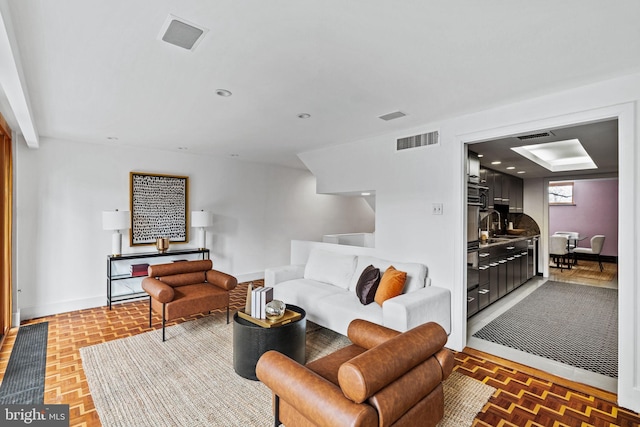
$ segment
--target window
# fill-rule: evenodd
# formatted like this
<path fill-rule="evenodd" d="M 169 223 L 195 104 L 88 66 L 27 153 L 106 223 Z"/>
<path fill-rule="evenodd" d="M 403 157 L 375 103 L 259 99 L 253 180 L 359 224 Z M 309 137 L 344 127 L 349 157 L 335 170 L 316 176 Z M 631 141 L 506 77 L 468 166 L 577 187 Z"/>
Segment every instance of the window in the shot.
<path fill-rule="evenodd" d="M 549 184 L 549 205 L 574 205 L 573 190 L 574 182 L 555 182 Z"/>

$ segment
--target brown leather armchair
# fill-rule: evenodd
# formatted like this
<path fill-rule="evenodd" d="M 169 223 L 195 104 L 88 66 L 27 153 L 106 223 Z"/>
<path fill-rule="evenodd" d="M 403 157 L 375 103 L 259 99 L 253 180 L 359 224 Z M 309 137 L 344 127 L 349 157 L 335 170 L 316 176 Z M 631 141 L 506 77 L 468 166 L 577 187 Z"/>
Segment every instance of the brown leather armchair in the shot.
<path fill-rule="evenodd" d="M 152 309 L 162 315 L 162 338 L 165 342 L 165 327 L 166 321 L 199 313 L 208 312 L 213 309 L 227 307 L 227 323 L 229 323 L 229 292 L 237 286 L 237 278 L 212 269 L 212 260 L 199 260 L 197 261 L 182 261 L 171 263 L 148 266 L 148 277 L 142 280 L 142 288 L 150 295 L 149 322 L 149 328 L 152 324 Z"/>
<path fill-rule="evenodd" d="M 282 422 L 286 427 L 366 426 L 435 426 L 444 416 L 444 397 L 442 383 L 453 370 L 454 360 L 453 352 L 443 347 L 448 338 L 443 328 L 435 323 L 423 324 L 403 333 L 366 321 L 358 319 L 351 322 L 348 329 L 348 336 L 353 344 L 303 366 L 284 355 L 275 351 L 266 352 L 259 360 L 256 369 L 257 377 L 274 392 L 275 426 Z"/>

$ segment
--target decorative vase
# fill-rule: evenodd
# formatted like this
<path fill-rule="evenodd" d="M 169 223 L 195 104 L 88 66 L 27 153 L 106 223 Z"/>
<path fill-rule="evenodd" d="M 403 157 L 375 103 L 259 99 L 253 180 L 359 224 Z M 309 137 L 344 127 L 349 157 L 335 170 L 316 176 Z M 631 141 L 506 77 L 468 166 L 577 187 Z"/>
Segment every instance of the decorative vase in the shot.
<path fill-rule="evenodd" d="M 157 250 L 161 253 L 163 253 L 167 251 L 169 247 L 169 238 L 157 238 L 156 242 L 156 246 Z"/>
<path fill-rule="evenodd" d="M 279 300 L 272 300 L 271 302 L 267 303 L 265 307 L 265 311 L 266 319 L 271 322 L 274 322 L 280 319 L 284 316 L 286 309 L 285 303 Z"/>

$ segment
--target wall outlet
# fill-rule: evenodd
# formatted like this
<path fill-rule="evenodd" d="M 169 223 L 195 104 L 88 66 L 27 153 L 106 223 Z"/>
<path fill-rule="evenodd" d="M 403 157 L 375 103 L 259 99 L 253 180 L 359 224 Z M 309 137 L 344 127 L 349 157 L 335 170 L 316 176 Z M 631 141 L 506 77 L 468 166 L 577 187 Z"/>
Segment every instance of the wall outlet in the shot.
<path fill-rule="evenodd" d="M 443 204 L 441 203 L 434 203 L 432 206 L 432 214 L 435 215 L 442 215 L 443 213 Z"/>

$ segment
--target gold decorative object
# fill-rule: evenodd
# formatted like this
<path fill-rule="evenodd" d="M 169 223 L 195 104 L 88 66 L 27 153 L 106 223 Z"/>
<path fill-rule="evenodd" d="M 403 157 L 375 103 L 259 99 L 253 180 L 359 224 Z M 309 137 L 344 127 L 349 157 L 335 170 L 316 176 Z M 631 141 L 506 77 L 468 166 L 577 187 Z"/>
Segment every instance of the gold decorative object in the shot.
<path fill-rule="evenodd" d="M 169 248 L 169 238 L 157 238 L 156 243 L 156 247 L 159 252 L 162 253 L 166 252 Z"/>

